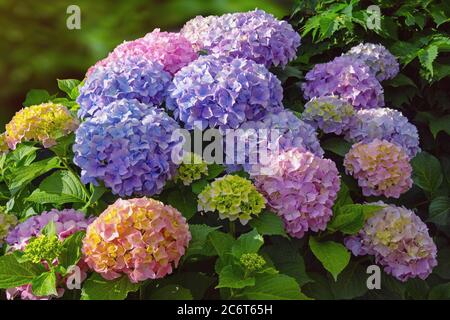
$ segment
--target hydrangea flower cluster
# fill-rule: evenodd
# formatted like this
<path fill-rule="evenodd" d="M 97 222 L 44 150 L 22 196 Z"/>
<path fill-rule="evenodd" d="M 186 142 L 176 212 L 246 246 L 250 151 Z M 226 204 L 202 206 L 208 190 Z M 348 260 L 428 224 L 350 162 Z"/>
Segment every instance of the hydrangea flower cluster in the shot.
<path fill-rule="evenodd" d="M 362 189 L 364 196 L 378 196 L 383 195 L 387 197 L 393 197 L 397 198 L 403 193 L 410 189 L 412 185 L 411 172 L 412 174 L 412 168 L 409 162 L 409 157 L 402 148 L 385 140 L 374 139 L 371 143 L 355 143 L 345 157 L 344 162 L 345 169 L 347 173 L 352 175 L 358 180 L 358 184 Z"/>
<path fill-rule="evenodd" d="M 170 274 L 177 266 L 189 243 L 191 236 L 186 220 L 179 211 L 172 207 L 150 198 L 138 198 L 126 200 L 119 199 L 111 205 L 88 227 L 86 236 L 83 242 L 83 252 L 86 256 L 85 260 L 90 267 L 105 278 L 109 280 L 117 278 L 124 274 L 128 276 L 131 282 L 135 283 L 149 279 L 158 279 Z"/>
<path fill-rule="evenodd" d="M 406 117 L 399 111 L 388 108 L 374 108 L 376 109 L 358 110 L 353 118 L 349 130 L 346 135 L 346 139 L 352 142 L 370 142 L 376 138 L 382 140 L 386 140 L 402 147 L 407 152 L 408 156 L 412 158 L 420 151 L 419 144 L 419 137 L 417 129 L 414 125 L 410 123 Z"/>
<path fill-rule="evenodd" d="M 384 101 L 383 88 L 373 74 L 370 69 L 363 61 L 350 56 L 341 56 L 327 63 L 317 64 L 305 76 L 306 82 L 302 85 L 304 96 L 308 100 L 315 97 L 334 95 L 346 100 L 358 109 L 366 109 L 384 106 Z"/>
<path fill-rule="evenodd" d="M 79 88 L 80 94 L 77 99 L 80 108 L 77 115 L 81 118 L 92 117 L 97 111 L 102 109 L 112 102 L 121 99 L 136 99 L 140 102 L 145 104 L 158 106 L 162 104 L 166 96 L 168 87 L 171 81 L 171 75 L 167 72 L 163 70 L 163 64 L 157 61 L 152 61 L 140 56 L 125 56 L 118 60 L 112 60 L 106 67 L 100 68 L 96 68 L 86 79 L 84 85 Z"/>
<path fill-rule="evenodd" d="M 265 200 L 262 195 L 258 192 L 253 184 L 247 179 L 234 175 L 227 175 L 223 177 L 216 179 L 201 192 L 198 197 L 198 210 L 208 212 L 218 212 L 221 219 L 227 218 L 231 221 L 238 219 L 244 226 L 252 217 L 252 215 L 258 215 L 265 207 Z"/>
<path fill-rule="evenodd" d="M 383 45 L 379 44 L 366 43 L 362 43 L 358 45 L 351 48 L 345 55 L 354 57 L 362 60 L 367 65 L 368 65 L 372 72 L 376 77 L 380 81 L 391 79 L 397 75 L 399 71 L 399 65 L 396 59 Z"/>
<path fill-rule="evenodd" d="M 316 231 L 325 230 L 326 226 L 332 215 L 332 207 L 340 186 L 340 179 L 335 163 L 330 160 L 321 158 L 308 151 L 294 148 L 281 153 L 272 161 L 265 168 L 269 175 L 258 175 L 253 177 L 257 188 L 267 199 L 269 207 L 283 219 L 287 232 L 293 237 L 302 238 L 308 230 Z"/>
<path fill-rule="evenodd" d="M 183 157 L 183 161 L 180 165 L 177 170 L 177 174 L 175 178 L 177 180 L 181 180 L 184 185 L 189 185 L 194 181 L 201 179 L 202 175 L 208 175 L 208 166 L 206 162 L 204 162 L 200 156 L 194 153 L 188 153 Z"/>
<path fill-rule="evenodd" d="M 208 128 L 235 129 L 248 120 L 258 120 L 268 113 L 282 110 L 282 99 L 283 95 L 280 81 L 263 66 L 249 60 L 241 59 L 231 59 L 209 56 L 203 56 L 180 70 L 175 76 L 172 84 L 169 89 L 170 97 L 167 102 L 167 106 L 170 110 L 174 110 L 174 115 L 182 121 L 187 129 L 197 128 L 202 130 Z"/>
<path fill-rule="evenodd" d="M 382 202 L 373 203 L 384 207 L 367 220 L 362 230 L 355 236 L 349 237 L 345 239 L 345 244 L 352 252 L 355 256 L 364 255 L 371 255 L 375 256 L 375 261 L 383 266 L 386 273 L 389 274 L 402 281 L 417 277 L 423 279 L 427 278 L 437 264 L 436 256 L 437 252 L 437 248 L 429 234 L 427 227 L 414 212 L 405 208 L 392 205 L 387 205 Z"/>
<path fill-rule="evenodd" d="M 157 62 L 162 64 L 164 70 L 172 75 L 198 57 L 191 44 L 184 36 L 179 33 L 165 32 L 161 32 L 160 29 L 156 29 L 141 38 L 131 41 L 126 41 L 115 48 L 105 59 L 101 60 L 88 70 L 87 75 L 88 77 L 97 69 L 105 67 L 131 57 L 142 57 L 149 61 Z"/>
<path fill-rule="evenodd" d="M 43 104 L 31 106 L 18 111 L 12 119 L 6 126 L 5 139 L 10 149 L 14 150 L 18 143 L 25 141 L 38 141 L 46 148 L 53 147 L 56 143 L 56 139 L 75 131 L 79 124 L 78 120 L 72 116 L 69 110 L 61 104 L 49 103 L 43 103 Z"/>
<path fill-rule="evenodd" d="M 24 253 L 24 257 L 34 263 L 39 263 L 44 261 L 48 264 L 52 264 L 60 255 L 63 249 L 62 243 L 56 235 L 51 236 L 43 235 L 42 234 L 34 238 L 31 238 L 28 243 L 25 247 L 23 251 Z"/>
<path fill-rule="evenodd" d="M 267 67 L 280 65 L 284 66 L 296 57 L 296 51 L 300 44 L 300 36 L 292 27 L 289 23 L 277 19 L 272 15 L 260 10 L 228 14 L 218 17 L 214 16 L 206 17 L 196 17 L 195 19 L 188 21 L 180 32 L 193 43 L 195 47 L 203 49 L 209 53 L 241 58 L 252 60 Z"/>
<path fill-rule="evenodd" d="M 54 222 L 58 241 L 62 241 L 76 232 L 85 230 L 92 221 L 92 218 L 87 218 L 83 212 L 72 209 L 68 209 L 60 210 L 54 209 L 29 218 L 15 227 L 7 236 L 6 241 L 10 246 L 12 250 L 24 250 L 32 239 L 40 236 L 43 229 L 52 221 Z M 7 299 L 13 299 L 18 296 L 23 300 L 51 299 L 51 296 L 39 297 L 32 295 L 31 283 L 23 286 L 6 289 Z M 86 269 L 83 259 L 78 264 L 81 271 L 81 280 L 86 279 Z M 57 293 L 60 298 L 65 292 L 63 278 L 58 284 Z"/>
<path fill-rule="evenodd" d="M 243 253 L 239 260 L 240 264 L 244 267 L 246 271 L 251 273 L 252 272 L 261 270 L 266 264 L 266 262 L 264 258 L 260 255 L 256 253 Z"/>
<path fill-rule="evenodd" d="M 302 119 L 313 126 L 315 128 L 319 128 L 325 133 L 334 133 L 339 135 L 347 131 L 355 112 L 353 106 L 344 100 L 334 96 L 324 96 L 322 97 L 315 97 L 305 104 L 305 108 L 302 114 Z"/>
<path fill-rule="evenodd" d="M 151 108 L 135 100 L 118 100 L 98 111 L 95 116 L 82 123 L 76 133 L 75 143 L 73 149 L 75 154 L 74 163 L 81 168 L 81 180 L 85 183 L 93 183 L 97 185 L 99 181 L 103 181 L 107 187 L 111 188 L 113 193 L 122 196 L 135 194 L 150 195 L 159 193 L 167 181 L 173 177 L 176 168 L 170 157 L 172 150 L 181 141 L 174 141 L 171 134 L 179 127 L 176 121 L 171 118 L 161 109 Z"/>
<path fill-rule="evenodd" d="M 2 246 L 3 242 L 3 241 L 6 237 L 11 229 L 18 223 L 17 218 L 13 215 L 4 213 L 0 213 L 0 247 Z"/>

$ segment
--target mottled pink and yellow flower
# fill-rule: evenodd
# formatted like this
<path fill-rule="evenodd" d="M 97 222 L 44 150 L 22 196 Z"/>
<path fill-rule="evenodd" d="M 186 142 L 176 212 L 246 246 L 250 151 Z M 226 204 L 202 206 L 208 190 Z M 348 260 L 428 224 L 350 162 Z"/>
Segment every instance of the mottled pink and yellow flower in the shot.
<path fill-rule="evenodd" d="M 161 278 L 171 273 L 177 266 L 189 243 L 191 236 L 186 220 L 176 209 L 153 199 L 144 197 L 126 200 L 120 199 L 111 205 L 88 227 L 86 237 L 83 243 L 83 252 L 86 257 L 85 261 L 94 270 L 108 280 L 114 279 L 126 274 L 133 283 L 150 279 Z"/>

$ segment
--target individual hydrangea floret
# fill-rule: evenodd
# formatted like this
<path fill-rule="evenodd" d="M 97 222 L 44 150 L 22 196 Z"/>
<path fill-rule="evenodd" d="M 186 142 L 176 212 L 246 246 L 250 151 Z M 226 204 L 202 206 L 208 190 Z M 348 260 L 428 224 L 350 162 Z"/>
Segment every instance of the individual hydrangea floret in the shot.
<path fill-rule="evenodd" d="M 333 133 L 339 135 L 347 131 L 351 122 L 351 120 L 355 112 L 354 108 L 351 104 L 344 100 L 334 96 L 325 96 L 321 97 L 315 97 L 305 104 L 305 108 L 302 114 L 302 119 L 313 126 L 315 128 L 319 128 L 325 133 Z"/>
<path fill-rule="evenodd" d="M 390 53 L 383 45 L 379 44 L 366 43 L 362 43 L 353 47 L 344 55 L 348 56 L 352 56 L 361 60 L 369 66 L 372 72 L 376 77 L 380 81 L 391 79 L 397 75 L 399 71 L 399 65 L 395 56 Z"/>
<path fill-rule="evenodd" d="M 58 263 L 56 253 L 51 248 L 56 249 L 60 248 L 56 241 L 62 242 L 66 238 L 79 231 L 84 231 L 93 219 L 85 216 L 84 212 L 69 209 L 59 210 L 53 209 L 39 215 L 33 216 L 22 222 L 12 229 L 6 239 L 11 251 L 19 250 L 27 252 L 28 247 L 28 253 L 37 260 L 39 256 L 45 260 L 51 260 L 54 256 L 53 263 L 54 265 Z M 7 298 L 12 299 L 19 297 L 23 300 L 45 300 L 53 298 L 55 296 L 35 296 L 32 292 L 32 287 L 30 283 L 16 288 L 10 288 L 6 290 Z M 50 239 L 42 236 L 43 229 L 51 222 L 55 224 L 56 238 Z M 57 297 L 61 297 L 65 291 L 65 280 L 70 274 L 63 277 L 57 274 Z M 87 267 L 83 258 L 77 264 L 81 272 L 79 277 L 83 282 L 87 275 Z M 43 265 L 48 268 L 48 262 L 42 261 Z M 31 248 L 27 246 L 31 243 Z"/>
<path fill-rule="evenodd" d="M 357 109 L 364 109 L 380 107 L 384 106 L 384 98 L 383 89 L 379 82 L 372 73 L 369 68 L 363 61 L 350 56 L 341 56 L 327 63 L 317 64 L 305 76 L 306 81 L 302 87 L 304 95 L 307 100 L 317 97 L 335 95 L 349 102 Z"/>
<path fill-rule="evenodd" d="M 175 178 L 177 180 L 181 180 L 185 186 L 190 185 L 194 181 L 201 179 L 202 176 L 208 175 L 208 166 L 206 162 L 204 162 L 200 156 L 194 153 L 187 153 L 183 158 L 181 163 L 177 170 L 177 174 Z"/>
<path fill-rule="evenodd" d="M 399 111 L 388 108 L 374 108 L 376 109 L 358 110 L 353 118 L 346 139 L 352 142 L 370 142 L 376 138 L 382 140 L 386 140 L 402 147 L 412 159 L 420 150 L 419 145 L 419 137 L 417 129 L 414 125 L 410 123 L 406 117 Z"/>
<path fill-rule="evenodd" d="M 243 254 L 242 254 L 239 260 L 240 264 L 244 267 L 247 272 L 253 272 L 261 270 L 266 264 L 266 262 L 264 258 L 260 255 L 256 253 L 245 253 Z"/>
<path fill-rule="evenodd" d="M 70 133 L 76 130 L 80 122 L 73 116 L 67 108 L 62 105 L 53 103 L 44 103 L 39 105 L 35 105 L 22 109 L 16 113 L 10 122 L 6 126 L 5 139 L 10 149 L 14 150 L 19 143 L 27 141 L 33 141 L 40 142 L 46 148 L 54 146 L 57 139 Z"/>
<path fill-rule="evenodd" d="M 122 99 L 135 99 L 142 103 L 150 105 L 148 107 L 161 105 L 166 98 L 168 86 L 170 85 L 172 77 L 169 73 L 163 70 L 163 66 L 160 62 L 148 60 L 141 56 L 124 56 L 122 59 L 113 61 L 103 68 L 97 68 L 85 79 L 84 83 L 79 90 L 80 93 L 77 99 L 79 105 L 78 116 L 82 118 L 92 117 L 97 111 L 102 109 L 112 102 Z"/>
<path fill-rule="evenodd" d="M 162 278 L 171 273 L 178 265 L 180 259 L 185 253 L 191 237 L 186 219 L 174 208 L 150 198 L 138 198 L 127 200 L 119 199 L 111 205 L 88 227 L 82 248 L 87 264 L 104 278 L 108 280 L 116 279 L 123 275 L 127 275 L 131 282 L 135 283 L 149 279 L 157 279 Z"/>
<path fill-rule="evenodd" d="M 238 219 L 244 225 L 251 219 L 253 215 L 257 216 L 265 207 L 265 201 L 262 195 L 258 192 L 253 184 L 247 179 L 234 175 L 228 175 L 217 179 L 207 186 L 198 196 L 198 211 L 213 212 L 217 211 L 221 219 L 227 218 L 231 221 Z"/>
<path fill-rule="evenodd" d="M 61 242 L 56 235 L 47 236 L 42 234 L 37 237 L 30 239 L 28 243 L 23 250 L 25 259 L 29 260 L 34 263 L 39 263 L 44 261 L 48 264 L 52 264 L 54 260 L 58 258 L 62 252 L 63 247 Z"/>
<path fill-rule="evenodd" d="M 405 151 L 399 146 L 384 140 L 375 139 L 369 143 L 358 143 L 354 145 L 346 155 L 344 160 L 344 164 L 346 172 L 358 180 L 358 184 L 362 189 L 363 195 L 368 196 L 378 196 L 383 195 L 386 197 L 392 197 L 397 198 L 402 194 L 411 188 L 412 184 L 411 174 L 412 168 L 409 162 L 409 158 Z"/>
<path fill-rule="evenodd" d="M 191 43 L 182 35 L 178 33 L 166 32 L 161 32 L 159 28 L 141 38 L 131 41 L 126 41 L 115 48 L 105 59 L 101 60 L 88 70 L 87 74 L 88 78 L 96 69 L 106 67 L 119 61 L 129 57 L 142 57 L 149 61 L 153 61 L 162 64 L 164 70 L 172 75 L 198 57 Z"/>
<path fill-rule="evenodd" d="M 97 185 L 102 180 L 107 187 L 111 188 L 113 193 L 122 196 L 129 196 L 133 194 L 146 195 L 150 196 L 161 192 L 166 182 L 173 177 L 176 167 L 171 158 L 171 151 L 182 142 L 177 140 L 171 134 L 179 128 L 176 121 L 171 118 L 162 110 L 140 103 L 136 100 L 118 100 L 98 111 L 95 116 L 82 123 L 76 133 L 75 143 L 73 149 L 75 154 L 74 163 L 81 168 L 81 180 L 85 183 L 93 183 Z"/>
<path fill-rule="evenodd" d="M 289 23 L 277 19 L 272 15 L 260 10 L 228 14 L 218 17 L 214 16 L 206 17 L 197 17 L 187 22 L 180 32 L 193 43 L 196 48 L 203 49 L 212 54 L 217 54 L 248 59 L 252 60 L 267 67 L 273 66 L 284 66 L 296 57 L 296 51 L 300 44 L 300 36 L 292 27 Z"/>
<path fill-rule="evenodd" d="M 431 274 L 432 270 L 437 264 L 436 256 L 437 252 L 437 248 L 429 234 L 427 226 L 414 212 L 403 207 L 385 204 L 381 201 L 373 204 L 382 206 L 384 207 L 367 220 L 364 226 L 358 234 L 345 239 L 345 244 L 350 251 L 356 256 L 365 255 L 373 255 L 376 262 L 384 267 L 384 271 L 389 274 L 402 281 L 417 277 L 421 279 L 425 279 Z"/>
<path fill-rule="evenodd" d="M 6 237 L 11 229 L 16 225 L 18 221 L 16 217 L 13 215 L 4 213 L 0 213 L 0 248 L 2 247 L 3 241 Z"/>
<path fill-rule="evenodd" d="M 283 108 L 282 103 L 283 94 L 280 81 L 263 66 L 249 60 L 241 59 L 231 59 L 209 56 L 203 56 L 180 70 L 175 76 L 172 84 L 169 89 L 170 97 L 167 102 L 167 107 L 174 112 L 175 117 L 181 120 L 189 130 L 195 127 L 202 130 L 207 128 L 236 129 L 243 123 L 250 120 L 259 120 L 268 113 L 276 112 Z"/>
<path fill-rule="evenodd" d="M 314 231 L 325 230 L 326 226 L 332 215 L 332 207 L 340 187 L 340 180 L 338 171 L 334 162 L 330 160 L 321 158 L 303 149 L 294 148 L 281 153 L 263 168 L 259 170 L 259 175 L 253 176 L 257 190 L 261 192 L 268 201 L 268 206 L 283 219 L 287 232 L 293 237 L 302 238 L 308 230 Z"/>

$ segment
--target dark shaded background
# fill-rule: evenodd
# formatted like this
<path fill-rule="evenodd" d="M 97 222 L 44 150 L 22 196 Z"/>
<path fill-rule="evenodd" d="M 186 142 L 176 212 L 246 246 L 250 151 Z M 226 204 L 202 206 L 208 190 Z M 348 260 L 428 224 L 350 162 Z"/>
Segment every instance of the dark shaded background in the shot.
<path fill-rule="evenodd" d="M 188 20 L 198 15 L 220 14 L 230 12 L 251 10 L 257 7 L 271 13 L 280 18 L 290 11 L 293 1 L 223 0 L 133 0 L 118 1 L 98 0 L 46 0 L 42 1 L 30 0 L 0 0 L 0 99 L 1 103 L 0 122 L 0 130 L 4 131 L 4 126 L 18 109 L 19 110 L 28 90 L 33 89 L 45 89 L 54 94 L 57 89 L 56 79 L 75 78 L 81 80 L 88 67 L 103 57 L 118 44 L 125 40 L 131 40 L 142 36 L 156 28 L 166 31 L 176 31 Z M 69 16 L 66 12 L 67 7 L 72 4 L 78 5 L 81 10 L 81 30 L 67 30 L 66 20 Z"/>

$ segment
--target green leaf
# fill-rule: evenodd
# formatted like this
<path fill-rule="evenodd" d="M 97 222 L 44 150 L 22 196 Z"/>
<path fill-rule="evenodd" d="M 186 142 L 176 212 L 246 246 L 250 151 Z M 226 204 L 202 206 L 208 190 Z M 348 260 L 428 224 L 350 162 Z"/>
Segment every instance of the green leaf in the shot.
<path fill-rule="evenodd" d="M 279 235 L 287 237 L 284 227 L 283 222 L 279 216 L 269 211 L 263 211 L 258 217 L 254 218 L 249 222 L 250 226 L 257 230 L 259 234 L 264 235 Z"/>
<path fill-rule="evenodd" d="M 58 294 L 56 288 L 56 275 L 54 271 L 49 271 L 44 273 L 33 279 L 32 284 L 32 291 L 35 296 L 45 296 L 54 295 L 56 296 Z"/>
<path fill-rule="evenodd" d="M 440 131 L 443 131 L 450 135 L 450 114 L 446 116 L 440 117 L 430 122 L 430 130 L 435 138 Z"/>
<path fill-rule="evenodd" d="M 402 73 L 399 73 L 395 78 L 385 81 L 384 84 L 385 84 L 392 87 L 396 87 L 411 86 L 417 88 L 417 87 L 413 80 Z"/>
<path fill-rule="evenodd" d="M 191 292 L 187 289 L 178 285 L 173 284 L 169 284 L 169 285 L 164 286 L 153 291 L 151 293 L 149 297 L 150 300 L 192 300 L 193 298 Z"/>
<path fill-rule="evenodd" d="M 433 67 L 433 63 L 436 58 L 437 58 L 438 54 L 438 47 L 435 45 L 431 45 L 426 48 L 423 48 L 418 51 L 418 54 L 419 60 L 421 64 L 430 74 L 432 77 L 434 72 Z"/>
<path fill-rule="evenodd" d="M 299 300 L 308 299 L 301 292 L 298 284 L 294 278 L 281 274 L 264 274 L 257 277 L 254 286 L 245 288 L 242 293 L 242 295 L 251 300 Z"/>
<path fill-rule="evenodd" d="M 446 282 L 448 283 L 441 284 L 434 287 L 430 290 L 429 294 L 428 299 L 433 300 L 446 300 L 450 299 L 450 282 Z"/>
<path fill-rule="evenodd" d="M 211 227 L 205 224 L 199 225 L 194 225 L 192 224 L 188 226 L 192 236 L 192 240 L 190 241 L 188 249 L 187 249 L 185 257 L 187 258 L 191 256 L 201 255 L 202 256 L 213 256 L 217 254 L 215 250 L 210 241 L 208 241 L 208 235 L 212 232 L 218 229 L 220 227 Z"/>
<path fill-rule="evenodd" d="M 38 264 L 34 264 L 30 262 L 25 262 L 19 263 L 16 256 L 12 254 L 7 254 L 0 257 L 0 288 L 4 289 L 16 287 L 27 284 L 30 284 L 35 277 L 36 277 L 47 270 L 43 266 Z"/>
<path fill-rule="evenodd" d="M 242 235 L 237 239 L 232 248 L 232 253 L 235 257 L 239 259 L 243 253 L 257 253 L 262 245 L 264 244 L 264 238 L 255 230 L 254 230 Z"/>
<path fill-rule="evenodd" d="M 208 175 L 206 178 L 207 180 L 211 180 L 215 178 L 221 174 L 225 169 L 226 168 L 222 165 L 218 164 L 209 164 L 208 167 Z"/>
<path fill-rule="evenodd" d="M 50 148 L 56 155 L 62 158 L 67 158 L 72 152 L 72 146 L 74 142 L 75 138 L 75 134 L 71 132 L 71 134 L 62 137 L 58 139 L 57 140 L 57 144 L 54 146 Z"/>
<path fill-rule="evenodd" d="M 333 208 L 333 212 L 337 211 L 340 207 L 345 206 L 343 205 L 353 204 L 353 201 L 351 197 L 349 189 L 347 185 L 347 184 L 342 181 L 341 182 L 340 189 L 337 195 Z"/>
<path fill-rule="evenodd" d="M 58 84 L 58 88 L 67 94 L 71 99 L 75 99 L 77 97 L 72 97 L 72 92 L 80 83 L 80 81 L 75 79 L 65 79 L 63 80 L 57 79 Z"/>
<path fill-rule="evenodd" d="M 42 234 L 51 237 L 51 236 L 55 236 L 57 235 L 56 228 L 56 223 L 52 220 L 49 222 L 48 222 L 42 230 Z"/>
<path fill-rule="evenodd" d="M 330 151 L 341 156 L 345 156 L 351 148 L 352 144 L 346 141 L 342 138 L 333 137 L 324 141 L 322 144 L 322 149 Z"/>
<path fill-rule="evenodd" d="M 430 13 L 437 27 L 438 27 L 442 24 L 447 22 L 450 21 L 450 19 L 446 14 L 445 10 L 446 8 L 444 4 L 434 4 L 429 7 L 429 9 Z"/>
<path fill-rule="evenodd" d="M 429 206 L 429 212 L 428 221 L 432 222 L 438 225 L 444 226 L 449 224 L 450 218 L 450 197 L 440 196 L 433 199 Z"/>
<path fill-rule="evenodd" d="M 335 211 L 331 221 L 330 222 L 327 227 L 332 232 L 336 231 L 340 231 L 345 234 L 356 234 L 363 227 L 366 220 L 369 217 L 374 213 L 378 211 L 383 207 L 374 205 L 351 204 L 342 206 Z"/>
<path fill-rule="evenodd" d="M 208 181 L 204 180 L 206 179 L 202 179 L 197 181 L 196 181 L 192 183 L 191 188 L 192 188 L 192 192 L 197 195 L 201 193 L 206 186 L 208 185 Z"/>
<path fill-rule="evenodd" d="M 350 263 L 342 272 L 336 282 L 330 282 L 330 288 L 333 293 L 334 299 L 352 299 L 363 296 L 368 290 L 366 282 L 369 275 L 366 272 L 364 267 L 357 263 Z"/>
<path fill-rule="evenodd" d="M 438 264 L 433 271 L 433 273 L 437 274 L 439 276 L 444 279 L 450 280 L 450 248 L 440 248 L 440 249 L 437 256 Z"/>
<path fill-rule="evenodd" d="M 96 273 L 93 273 L 88 279 L 84 281 L 81 296 L 81 300 L 124 300 L 127 296 L 129 292 L 133 292 L 138 290 L 141 284 L 139 283 L 131 283 L 127 276 L 123 276 L 117 279 L 111 280 L 106 280 Z"/>
<path fill-rule="evenodd" d="M 350 260 L 350 253 L 342 244 L 331 241 L 322 242 L 318 242 L 314 237 L 310 237 L 309 244 L 311 250 L 316 258 L 321 262 L 325 269 L 331 273 L 335 281 L 337 281 L 337 277 L 348 264 Z"/>
<path fill-rule="evenodd" d="M 167 203 L 179 210 L 186 219 L 190 219 L 197 211 L 197 199 L 195 195 L 189 189 L 185 189 L 181 190 L 179 189 L 175 189 L 170 191 L 167 199 Z"/>
<path fill-rule="evenodd" d="M 55 172 L 51 175 L 43 180 L 40 185 L 27 199 L 27 201 L 43 204 L 52 203 L 59 205 L 66 203 L 84 203 L 88 201 L 88 196 L 84 191 L 79 181 L 72 172 L 65 170 L 64 171 L 60 170 Z"/>
<path fill-rule="evenodd" d="M 41 161 L 35 162 L 26 167 L 21 168 L 12 178 L 9 187 L 10 190 L 13 195 L 15 194 L 25 186 L 27 185 L 36 178 L 59 166 L 60 162 L 56 157 L 52 157 Z"/>
<path fill-rule="evenodd" d="M 63 245 L 63 250 L 61 254 L 58 258 L 59 265 L 67 269 L 68 268 L 77 264 L 81 257 L 82 253 L 81 254 L 82 241 L 85 236 L 85 232 L 80 231 L 73 234 L 64 240 Z"/>
<path fill-rule="evenodd" d="M 217 253 L 220 257 L 224 257 L 227 253 L 231 253 L 231 249 L 235 241 L 233 237 L 230 234 L 219 231 L 212 231 L 208 236 L 209 241 L 211 242 Z"/>
<path fill-rule="evenodd" d="M 443 176 L 441 171 L 441 167 L 438 159 L 432 155 L 426 152 L 420 152 L 417 156 L 413 158 L 411 162 L 413 169 L 413 179 L 414 183 L 422 189 L 431 193 L 434 193 L 438 189 L 441 184 L 443 180 Z"/>
<path fill-rule="evenodd" d="M 25 101 L 23 102 L 23 106 L 26 107 L 33 106 L 31 105 L 36 105 L 47 102 L 52 98 L 48 92 L 48 91 L 40 89 L 32 89 L 27 93 Z"/>
<path fill-rule="evenodd" d="M 235 265 L 228 265 L 221 269 L 219 276 L 219 282 L 215 289 L 222 288 L 227 288 L 240 289 L 251 286 L 255 286 L 255 277 L 250 277 L 244 278 L 244 273 L 242 269 Z"/>

